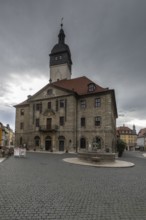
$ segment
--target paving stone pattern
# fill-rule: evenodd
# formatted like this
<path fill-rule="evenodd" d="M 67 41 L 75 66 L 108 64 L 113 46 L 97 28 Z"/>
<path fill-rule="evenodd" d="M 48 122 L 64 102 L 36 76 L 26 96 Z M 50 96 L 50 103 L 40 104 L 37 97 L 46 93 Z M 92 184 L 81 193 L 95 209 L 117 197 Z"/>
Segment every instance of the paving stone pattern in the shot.
<path fill-rule="evenodd" d="M 129 168 L 100 168 L 76 165 L 63 162 L 62 159 L 66 157 L 73 157 L 73 154 L 64 154 L 60 155 L 35 153 L 27 153 L 27 158 L 17 158 L 11 157 L 0 164 L 0 220 L 61 220 L 128 220 L 146 220 L 146 158 L 136 157 L 130 154 L 126 155 L 121 159 L 135 163 L 135 167 Z"/>

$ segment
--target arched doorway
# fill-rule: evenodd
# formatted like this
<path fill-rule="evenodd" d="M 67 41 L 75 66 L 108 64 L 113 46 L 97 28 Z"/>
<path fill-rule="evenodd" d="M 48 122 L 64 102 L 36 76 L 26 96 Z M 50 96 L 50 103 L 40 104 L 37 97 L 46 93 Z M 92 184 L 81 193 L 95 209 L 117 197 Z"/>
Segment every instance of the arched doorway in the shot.
<path fill-rule="evenodd" d="M 63 136 L 59 136 L 58 140 L 59 138 L 59 151 L 64 151 L 64 150 L 65 146 L 64 148 L 65 142 L 65 137 Z"/>
<path fill-rule="evenodd" d="M 34 144 L 36 147 L 40 146 L 40 137 L 39 136 L 35 136 L 34 139 Z"/>
<path fill-rule="evenodd" d="M 81 149 L 85 149 L 86 147 L 86 139 L 83 137 L 81 137 L 80 142 L 80 147 Z"/>
<path fill-rule="evenodd" d="M 50 150 L 51 152 L 52 146 L 52 140 L 50 136 L 47 136 L 45 140 L 45 150 L 48 151 Z"/>

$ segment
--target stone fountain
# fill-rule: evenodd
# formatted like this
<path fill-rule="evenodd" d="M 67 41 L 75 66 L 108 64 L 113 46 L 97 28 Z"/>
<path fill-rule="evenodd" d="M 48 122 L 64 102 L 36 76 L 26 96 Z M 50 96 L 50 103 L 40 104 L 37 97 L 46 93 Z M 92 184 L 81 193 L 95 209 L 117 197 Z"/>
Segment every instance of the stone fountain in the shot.
<path fill-rule="evenodd" d="M 90 162 L 114 162 L 115 160 L 115 155 L 117 154 L 109 152 L 109 151 L 107 148 L 105 151 L 105 148 L 103 149 L 100 148 L 97 143 L 93 143 L 91 147 L 91 145 L 89 145 L 89 148 L 85 150 L 80 150 L 78 153 L 78 157 L 80 160 L 84 160 Z"/>

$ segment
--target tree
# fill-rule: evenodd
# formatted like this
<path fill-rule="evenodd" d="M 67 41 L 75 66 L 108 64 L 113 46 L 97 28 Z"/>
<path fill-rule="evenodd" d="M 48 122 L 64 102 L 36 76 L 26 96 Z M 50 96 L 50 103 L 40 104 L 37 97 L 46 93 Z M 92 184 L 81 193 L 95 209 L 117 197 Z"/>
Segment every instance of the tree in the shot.
<path fill-rule="evenodd" d="M 121 157 L 127 145 L 126 144 L 123 140 L 119 139 L 117 141 L 117 148 L 118 156 Z"/>

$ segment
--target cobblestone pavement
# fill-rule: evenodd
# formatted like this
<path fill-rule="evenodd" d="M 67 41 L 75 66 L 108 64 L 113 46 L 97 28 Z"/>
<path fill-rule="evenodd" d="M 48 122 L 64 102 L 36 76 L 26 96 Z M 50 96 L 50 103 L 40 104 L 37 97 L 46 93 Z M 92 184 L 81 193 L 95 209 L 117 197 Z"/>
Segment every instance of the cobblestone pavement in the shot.
<path fill-rule="evenodd" d="M 73 154 L 64 154 L 58 155 L 53 154 L 27 153 L 27 158 L 17 158 L 11 157 L 0 164 L 0 220 L 61 220 L 128 220 L 146 220 L 146 158 L 137 157 L 134 153 L 130 154 L 128 151 L 122 158 L 123 160 L 135 163 L 135 166 L 131 168 L 100 168 L 76 165 L 64 162 L 61 160 L 66 157 L 73 157 Z"/>

